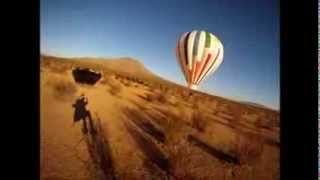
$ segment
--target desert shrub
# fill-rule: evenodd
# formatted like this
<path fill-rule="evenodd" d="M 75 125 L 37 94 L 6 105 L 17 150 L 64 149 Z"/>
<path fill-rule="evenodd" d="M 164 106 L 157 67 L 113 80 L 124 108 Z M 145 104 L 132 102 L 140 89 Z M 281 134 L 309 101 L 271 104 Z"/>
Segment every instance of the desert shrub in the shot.
<path fill-rule="evenodd" d="M 160 92 L 161 93 L 156 93 L 155 95 L 158 102 L 163 103 L 167 103 L 167 99 L 166 95 Z"/>
<path fill-rule="evenodd" d="M 146 86 L 149 87 L 153 86 L 152 85 L 150 82 L 146 82 Z"/>
<path fill-rule="evenodd" d="M 229 109 L 232 114 L 234 118 L 232 120 L 236 122 L 237 122 L 241 121 L 242 117 L 244 111 L 243 108 L 238 105 L 230 105 Z"/>
<path fill-rule="evenodd" d="M 228 179 L 246 180 L 249 180 L 256 179 L 256 177 L 252 171 L 254 169 L 250 166 L 246 165 L 235 165 L 229 169 L 229 173 L 226 175 L 229 177 Z"/>
<path fill-rule="evenodd" d="M 113 81 L 111 81 L 109 82 L 110 90 L 109 88 L 109 93 L 114 96 L 118 96 L 120 93 L 122 89 L 120 84 L 117 83 Z"/>
<path fill-rule="evenodd" d="M 279 116 L 276 114 L 270 114 L 272 113 L 268 114 L 267 118 L 269 122 L 270 127 L 279 127 L 280 125 Z"/>
<path fill-rule="evenodd" d="M 174 94 L 175 94 L 176 90 L 176 88 L 174 87 L 169 87 L 168 90 L 169 88 L 169 93 Z"/>
<path fill-rule="evenodd" d="M 51 61 L 44 59 L 40 58 L 40 66 L 47 67 L 50 65 Z"/>
<path fill-rule="evenodd" d="M 270 129 L 273 127 L 275 127 L 274 121 L 271 120 L 273 119 L 270 119 L 258 118 L 256 122 L 254 124 L 257 128 L 261 128 Z"/>
<path fill-rule="evenodd" d="M 111 88 L 109 92 L 111 92 L 109 93 L 115 96 L 119 95 L 119 94 L 121 91 L 121 86 L 115 86 Z"/>
<path fill-rule="evenodd" d="M 100 80 L 100 83 L 104 85 L 106 85 L 108 82 L 108 80 L 104 78 Z"/>
<path fill-rule="evenodd" d="M 187 90 L 180 90 L 180 93 L 179 93 L 182 99 L 187 102 L 190 101 L 191 101 L 192 97 L 192 94 Z"/>
<path fill-rule="evenodd" d="M 169 104 L 175 107 L 177 106 L 179 102 L 177 98 L 175 98 L 177 97 L 171 94 L 168 94 L 167 96 Z"/>
<path fill-rule="evenodd" d="M 140 79 L 137 79 L 136 82 L 142 85 L 143 83 L 144 82 Z"/>
<path fill-rule="evenodd" d="M 133 87 L 138 88 L 139 86 L 139 85 L 135 83 L 134 82 Z"/>
<path fill-rule="evenodd" d="M 104 77 L 100 80 L 100 83 L 104 85 L 109 84 L 110 78 L 106 76 Z"/>
<path fill-rule="evenodd" d="M 185 141 L 185 139 L 182 139 L 176 143 L 168 148 L 170 161 L 172 164 L 172 168 L 171 172 L 174 177 L 173 179 L 183 179 L 187 180 L 198 179 L 206 179 L 227 180 L 225 174 L 227 174 L 227 169 L 224 165 L 218 166 L 212 166 L 212 162 L 206 161 L 208 156 L 205 156 L 195 148 L 191 146 L 189 142 Z"/>
<path fill-rule="evenodd" d="M 123 82 L 123 85 L 127 87 L 131 86 L 131 85 L 130 81 L 127 80 Z"/>
<path fill-rule="evenodd" d="M 180 103 L 178 103 L 176 109 L 177 109 L 179 113 L 179 117 L 181 117 L 181 119 L 187 119 L 187 120 L 191 118 L 188 117 L 189 113 L 187 112 L 190 112 L 188 108 L 182 104 Z"/>
<path fill-rule="evenodd" d="M 150 93 L 146 95 L 146 100 L 150 102 L 168 103 L 166 102 L 168 102 L 168 100 L 165 94 L 162 92 L 158 90 L 156 90 L 152 93 Z"/>
<path fill-rule="evenodd" d="M 207 125 L 205 118 L 203 114 L 203 113 L 200 112 L 199 109 L 195 109 L 193 112 L 193 113 L 191 117 L 191 126 L 201 132 L 204 132 Z"/>
<path fill-rule="evenodd" d="M 144 81 L 143 82 L 142 84 L 145 86 L 148 86 L 148 82 Z"/>
<path fill-rule="evenodd" d="M 52 81 L 48 84 L 51 84 L 53 89 L 53 93 L 55 97 L 56 98 L 62 100 L 72 99 L 76 93 L 77 92 L 77 88 L 75 84 L 71 81 L 70 81 L 63 79 L 56 79 Z"/>
<path fill-rule="evenodd" d="M 151 102 L 153 101 L 153 97 L 152 94 L 146 94 L 146 98 L 145 96 L 146 101 Z"/>
<path fill-rule="evenodd" d="M 228 114 L 228 104 L 224 102 L 219 102 L 219 105 L 217 107 L 219 111 L 223 112 L 227 112 Z"/>
<path fill-rule="evenodd" d="M 135 77 L 131 77 L 130 80 L 134 82 L 136 82 L 136 78 Z"/>
<path fill-rule="evenodd" d="M 275 127 L 279 127 L 280 125 L 280 120 L 278 115 L 277 117 L 273 119 L 273 122 Z"/>
<path fill-rule="evenodd" d="M 171 163 L 172 161 L 173 167 L 172 172 L 177 178 L 186 179 L 191 175 L 190 171 L 186 171 L 185 167 L 186 163 L 187 165 L 190 161 L 189 157 L 192 155 L 191 149 L 189 147 L 186 141 L 183 139 L 172 146 L 168 149 L 170 156 L 169 155 L 170 161 Z M 183 157 L 182 155 L 183 153 Z"/>
<path fill-rule="evenodd" d="M 234 141 L 233 146 L 234 149 L 232 150 L 234 154 L 238 159 L 241 165 L 242 164 L 249 164 L 249 165 L 255 162 L 261 155 L 263 151 L 263 147 L 264 143 L 262 138 L 254 134 L 244 134 L 240 133 L 242 134 L 237 134 L 237 135 Z"/>
<path fill-rule="evenodd" d="M 54 73 L 62 74 L 66 73 L 69 69 L 70 68 L 66 65 L 58 63 L 51 63 L 49 66 L 49 70 Z"/>
<path fill-rule="evenodd" d="M 162 92 L 167 93 L 169 89 L 170 88 L 168 88 L 165 86 L 160 84 L 159 87 L 159 88 Z"/>

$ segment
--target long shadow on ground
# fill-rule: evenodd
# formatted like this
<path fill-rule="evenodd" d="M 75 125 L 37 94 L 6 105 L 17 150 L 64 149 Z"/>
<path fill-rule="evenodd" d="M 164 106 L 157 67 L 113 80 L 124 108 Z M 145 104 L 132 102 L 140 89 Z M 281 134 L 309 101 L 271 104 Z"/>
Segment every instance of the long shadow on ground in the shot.
<path fill-rule="evenodd" d="M 237 164 L 239 164 L 239 160 L 236 157 L 226 153 L 210 145 L 209 145 L 198 138 L 192 135 L 189 135 L 188 137 L 188 141 L 194 145 L 198 147 L 204 151 L 217 158 L 220 160 L 230 163 Z"/>
<path fill-rule="evenodd" d="M 165 141 L 165 134 L 162 129 L 146 116 L 142 115 L 140 111 L 135 110 L 127 108 L 124 108 L 123 111 L 126 116 L 137 126 L 146 133 L 153 137 L 154 138 L 159 142 L 164 143 Z"/>
<path fill-rule="evenodd" d="M 133 138 L 141 150 L 148 160 L 155 165 L 165 173 L 166 177 L 170 177 L 170 165 L 168 157 L 165 154 L 159 147 L 157 147 L 156 143 L 151 140 L 150 137 L 154 137 L 155 136 L 150 136 L 148 137 L 144 132 L 143 128 L 146 128 L 146 126 L 142 126 L 138 123 L 133 121 L 138 121 L 138 119 L 132 120 L 137 117 L 135 117 L 131 116 L 134 114 L 126 112 L 128 113 L 124 113 L 127 115 L 127 119 L 123 122 L 126 128 L 129 133 Z M 125 112 L 130 110 L 126 109 Z"/>
<path fill-rule="evenodd" d="M 88 150 L 90 156 L 94 164 L 95 168 L 97 172 L 97 177 L 101 180 L 114 180 L 115 178 L 114 174 L 114 170 L 109 143 L 106 138 L 105 139 L 106 134 L 103 129 L 99 118 L 95 121 L 93 131 L 90 131 L 86 134 L 84 134 L 85 140 Z"/>

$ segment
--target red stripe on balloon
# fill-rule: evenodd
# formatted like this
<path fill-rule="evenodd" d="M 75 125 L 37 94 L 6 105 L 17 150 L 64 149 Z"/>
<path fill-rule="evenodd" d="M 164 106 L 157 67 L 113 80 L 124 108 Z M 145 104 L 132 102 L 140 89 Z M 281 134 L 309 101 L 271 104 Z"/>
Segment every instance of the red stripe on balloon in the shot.
<path fill-rule="evenodd" d="M 191 73 L 192 71 L 191 76 L 191 82 L 194 83 L 194 79 L 195 75 L 194 77 L 195 74 L 196 62 L 195 58 L 192 65 L 192 68 Z"/>
<path fill-rule="evenodd" d="M 216 60 L 219 55 L 220 51 L 220 50 L 219 48 L 216 56 L 212 63 L 208 69 L 205 73 L 204 75 L 198 83 L 200 83 L 207 74 L 211 68 L 212 68 L 215 63 Z"/>
<path fill-rule="evenodd" d="M 196 74 L 196 83 L 198 81 L 201 76 L 202 72 L 206 66 L 212 55 L 210 54 L 212 53 L 208 53 L 208 55 L 205 61 L 201 61 L 201 63 L 199 67 L 199 69 Z"/>
<path fill-rule="evenodd" d="M 198 76 L 201 71 L 203 65 L 203 61 L 199 62 L 197 62 L 196 65 L 195 73 L 195 77 L 194 80 L 195 78 L 194 82 L 197 82 Z"/>

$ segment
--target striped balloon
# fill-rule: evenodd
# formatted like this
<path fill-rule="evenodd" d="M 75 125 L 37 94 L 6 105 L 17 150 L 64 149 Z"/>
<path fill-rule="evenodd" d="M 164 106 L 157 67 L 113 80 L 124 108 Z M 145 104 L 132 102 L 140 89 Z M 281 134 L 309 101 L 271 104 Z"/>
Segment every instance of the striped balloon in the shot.
<path fill-rule="evenodd" d="M 177 59 L 183 73 L 188 84 L 188 87 L 192 89 L 197 89 L 199 83 L 211 74 L 216 71 L 222 62 L 223 58 L 223 48 L 222 44 L 218 38 L 212 34 L 208 32 L 204 31 L 194 31 L 188 32 L 183 34 L 178 41 L 176 51 Z"/>

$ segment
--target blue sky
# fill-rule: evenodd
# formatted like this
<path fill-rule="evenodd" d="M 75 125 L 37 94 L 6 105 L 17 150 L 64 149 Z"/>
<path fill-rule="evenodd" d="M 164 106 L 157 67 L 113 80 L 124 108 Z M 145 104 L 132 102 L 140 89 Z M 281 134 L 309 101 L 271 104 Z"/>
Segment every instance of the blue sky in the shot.
<path fill-rule="evenodd" d="M 61 56 L 130 57 L 140 60 L 151 71 L 167 79 L 180 84 L 186 84 L 176 60 L 175 49 L 178 38 L 184 32 L 195 30 L 205 30 L 214 34 L 222 41 L 224 48 L 224 61 L 216 72 L 200 84 L 199 90 L 213 94 L 240 100 L 259 103 L 275 109 L 279 109 L 279 73 L 280 69 L 279 54 L 279 2 L 275 0 L 244 0 L 240 1 L 222 0 L 133 0 L 41 0 L 41 19 L 40 23 L 41 33 L 40 41 L 42 53 Z"/>

